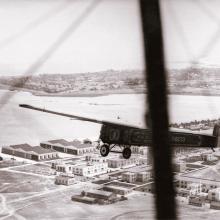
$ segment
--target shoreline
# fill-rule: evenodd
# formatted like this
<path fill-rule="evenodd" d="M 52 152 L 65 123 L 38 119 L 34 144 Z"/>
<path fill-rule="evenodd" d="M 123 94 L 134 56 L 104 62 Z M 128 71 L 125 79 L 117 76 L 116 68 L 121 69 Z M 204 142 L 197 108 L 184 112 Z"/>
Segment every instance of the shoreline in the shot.
<path fill-rule="evenodd" d="M 147 92 L 142 89 L 134 89 L 136 90 L 130 89 L 115 90 L 99 91 L 94 91 L 88 92 L 90 91 L 82 92 L 60 93 L 48 93 L 37 91 L 27 89 L 23 88 L 22 89 L 18 88 L 10 88 L 6 86 L 0 86 L 0 90 L 6 90 L 12 92 L 27 92 L 33 95 L 33 96 L 44 97 L 95 97 L 112 95 L 116 95 L 135 94 L 147 94 Z M 175 95 L 194 96 L 207 96 L 220 97 L 220 93 L 218 94 L 210 92 L 186 92 L 182 91 L 184 92 L 168 92 L 167 96 L 168 95 Z"/>

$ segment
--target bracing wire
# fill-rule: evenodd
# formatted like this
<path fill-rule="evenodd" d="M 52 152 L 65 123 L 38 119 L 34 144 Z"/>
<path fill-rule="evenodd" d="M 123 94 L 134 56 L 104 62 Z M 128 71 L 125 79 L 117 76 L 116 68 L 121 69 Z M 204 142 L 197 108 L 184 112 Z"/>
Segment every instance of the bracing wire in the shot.
<path fill-rule="evenodd" d="M 199 60 L 211 52 L 215 45 L 219 42 L 220 30 L 219 26 L 220 22 L 220 18 L 215 15 L 203 4 L 201 0 L 195 0 L 197 1 L 192 1 L 200 10 L 214 22 L 218 25 L 217 29 L 211 37 L 210 37 L 208 41 L 203 47 L 197 56 L 194 56 L 190 48 L 188 40 L 186 36 L 185 35 L 184 28 L 180 23 L 178 20 L 178 16 L 177 16 L 175 11 L 169 3 L 170 15 L 171 15 L 173 19 L 172 19 L 176 29 L 177 33 L 179 33 L 179 36 L 182 40 L 183 46 L 184 46 L 187 53 L 190 61 L 189 63 L 191 67 L 192 68 L 196 68 Z M 209 106 L 210 110 L 215 108 L 213 104 Z M 202 95 L 207 95 L 207 93 L 205 94 L 203 90 L 201 92 Z M 210 95 L 210 91 L 208 91 L 209 96 Z M 204 77 L 202 80 L 205 81 Z"/>
<path fill-rule="evenodd" d="M 92 12 L 98 5 L 101 1 L 102 0 L 93 0 L 85 9 L 79 16 L 77 19 L 72 22 L 58 38 L 42 55 L 39 59 L 38 59 L 26 70 L 24 74 L 23 73 L 24 78 L 23 82 L 15 83 L 15 84 L 11 86 L 11 89 L 16 87 L 17 90 L 20 90 L 25 84 L 32 75 L 51 57 L 54 53 L 73 33 L 82 23 Z M 3 108 L 6 103 L 12 98 L 15 93 L 8 92 L 4 94 L 0 100 L 1 105 L 0 109 Z"/>

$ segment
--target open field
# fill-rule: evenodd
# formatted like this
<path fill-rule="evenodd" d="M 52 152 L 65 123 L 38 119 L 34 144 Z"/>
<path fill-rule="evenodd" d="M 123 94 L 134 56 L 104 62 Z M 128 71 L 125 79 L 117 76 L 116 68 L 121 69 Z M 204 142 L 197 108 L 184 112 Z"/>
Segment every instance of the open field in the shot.
<path fill-rule="evenodd" d="M 127 219 L 131 220 L 140 219 L 154 219 L 154 214 L 155 212 L 153 195 L 146 193 L 133 193 L 128 196 L 128 200 L 105 206 L 97 205 L 89 205 L 77 202 L 71 201 L 71 196 L 77 194 L 82 190 L 92 187 L 96 187 L 84 182 L 83 184 L 69 187 L 63 187 L 49 191 L 25 194 L 23 197 L 16 193 L 4 193 L 0 194 L 5 197 L 5 207 L 3 215 L 0 214 L 0 219 L 6 219 L 11 220 L 16 219 L 34 219 L 32 220 L 45 219 L 49 220 L 56 219 L 60 219 L 69 220 L 67 219 L 88 220 L 94 219 L 103 220 L 101 219 L 110 220 L 118 220 Z M 185 219 L 189 220 L 204 219 L 216 220 L 220 218 L 220 211 L 200 208 L 182 204 L 179 204 L 179 219 L 183 220 Z"/>
<path fill-rule="evenodd" d="M 18 167 L 12 168 L 12 170 L 23 171 L 23 172 L 39 174 L 48 176 L 52 176 L 56 173 L 54 169 L 51 169 L 51 166 L 47 164 L 32 164 L 34 165 L 30 165 Z"/>
<path fill-rule="evenodd" d="M 41 192 L 47 190 L 51 190 L 55 188 L 53 179 L 44 178 L 39 176 L 34 176 L 32 175 L 8 171 L 2 171 L 1 169 L 0 174 L 0 191 L 3 193 L 15 193 L 20 192 L 18 193 L 35 192 Z M 7 184 L 7 187 L 5 187 L 5 184 Z"/>
<path fill-rule="evenodd" d="M 136 194 L 132 195 L 129 201 L 125 201 L 114 204 L 108 206 L 108 208 L 96 205 L 92 206 L 71 201 L 71 196 L 80 193 L 84 189 L 91 188 L 97 188 L 97 184 L 83 183 L 67 187 L 53 185 L 50 180 L 43 178 L 37 178 L 30 175 L 26 175 L 15 173 L 13 174 L 7 171 L 1 171 L 1 181 L 10 182 L 7 186 L 2 186 L 1 194 L 2 200 L 4 203 L 4 215 L 7 219 L 11 219 L 17 215 L 25 219 L 60 219 L 58 218 L 67 219 L 105 219 L 103 218 L 111 219 L 117 214 L 119 215 L 126 210 L 132 210 L 136 211 L 141 209 L 137 203 L 137 199 L 144 198 L 143 194 Z M 143 205 L 142 209 L 145 209 Z"/>
<path fill-rule="evenodd" d="M 0 162 L 0 168 L 14 167 L 25 164 L 24 162 L 11 160 L 4 160 Z"/>

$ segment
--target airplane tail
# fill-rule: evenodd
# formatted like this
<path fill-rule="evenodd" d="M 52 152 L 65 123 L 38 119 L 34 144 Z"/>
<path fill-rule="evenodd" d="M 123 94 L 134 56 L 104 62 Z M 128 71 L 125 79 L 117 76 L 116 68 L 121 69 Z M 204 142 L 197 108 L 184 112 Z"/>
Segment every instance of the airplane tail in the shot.
<path fill-rule="evenodd" d="M 220 147 L 220 124 L 218 123 L 219 124 L 215 124 L 213 131 L 213 136 L 216 136 L 216 146 L 217 148 Z"/>

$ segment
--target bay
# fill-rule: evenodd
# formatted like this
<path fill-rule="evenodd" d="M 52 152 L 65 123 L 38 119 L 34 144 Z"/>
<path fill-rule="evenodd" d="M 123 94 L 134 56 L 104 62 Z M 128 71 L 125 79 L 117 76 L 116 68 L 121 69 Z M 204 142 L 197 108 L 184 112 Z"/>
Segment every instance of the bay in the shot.
<path fill-rule="evenodd" d="M 22 103 L 29 104 L 39 107 L 58 111 L 97 119 L 110 121 L 144 127 L 144 116 L 146 107 L 145 104 L 145 94 L 117 94 L 104 96 L 90 97 L 47 97 L 35 96 L 26 92 L 17 92 L 0 90 L 0 146 L 8 145 L 12 144 L 29 143 L 33 145 L 38 145 L 40 141 L 62 138 L 69 140 L 89 138 L 97 141 L 99 137 L 100 125 L 92 123 L 73 120 L 67 118 L 21 108 L 18 105 Z M 220 118 L 220 97 L 214 96 L 203 96 L 169 95 L 169 102 L 170 122 L 188 122 L 193 120 L 212 119 Z M 2 103 L 2 97 L 6 92 L 10 93 L 12 98 L 6 103 Z"/>

